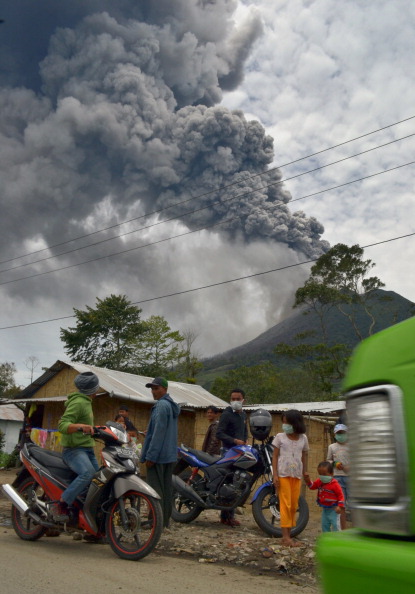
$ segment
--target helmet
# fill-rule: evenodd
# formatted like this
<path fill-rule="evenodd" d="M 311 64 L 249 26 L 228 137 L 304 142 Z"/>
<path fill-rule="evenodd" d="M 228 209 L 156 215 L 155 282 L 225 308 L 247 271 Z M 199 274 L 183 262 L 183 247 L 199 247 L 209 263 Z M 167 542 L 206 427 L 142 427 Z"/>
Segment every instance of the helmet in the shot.
<path fill-rule="evenodd" d="M 250 428 L 252 436 L 256 439 L 263 441 L 268 437 L 272 427 L 272 416 L 267 410 L 259 408 L 250 415 Z"/>

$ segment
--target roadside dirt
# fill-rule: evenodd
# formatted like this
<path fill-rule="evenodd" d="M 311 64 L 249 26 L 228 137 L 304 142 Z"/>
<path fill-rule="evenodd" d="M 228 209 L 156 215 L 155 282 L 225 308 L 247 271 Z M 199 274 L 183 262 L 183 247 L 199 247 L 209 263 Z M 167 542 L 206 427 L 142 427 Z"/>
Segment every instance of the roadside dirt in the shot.
<path fill-rule="evenodd" d="M 258 528 L 252 516 L 250 506 L 246 505 L 242 515 L 235 516 L 242 522 L 240 527 L 232 528 L 219 524 L 219 513 L 211 510 L 204 512 L 192 524 L 179 524 L 172 522 L 170 529 L 164 531 L 156 550 L 158 555 L 192 560 L 196 563 L 206 563 L 237 567 L 248 571 L 253 575 L 282 576 L 288 581 L 302 587 L 307 587 L 307 592 L 318 591 L 314 547 L 316 539 L 320 532 L 320 515 L 317 509 L 310 510 L 310 520 L 306 529 L 299 537 L 304 546 L 300 548 L 285 548 L 280 545 L 280 539 L 270 538 Z M 10 502 L 0 495 L 0 525 L 3 529 L 12 530 L 10 519 Z M 0 470 L 0 484 L 14 481 L 16 470 Z M 69 538 L 65 535 L 60 538 Z"/>

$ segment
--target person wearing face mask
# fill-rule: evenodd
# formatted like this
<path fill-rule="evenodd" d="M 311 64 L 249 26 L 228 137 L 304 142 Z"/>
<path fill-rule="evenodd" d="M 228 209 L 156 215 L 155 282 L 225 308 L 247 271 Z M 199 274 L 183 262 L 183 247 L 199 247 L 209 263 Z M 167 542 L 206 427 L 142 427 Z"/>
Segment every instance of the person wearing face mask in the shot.
<path fill-rule="evenodd" d="M 296 525 L 296 515 L 300 493 L 302 475 L 307 472 L 308 454 L 309 449 L 308 440 L 305 434 L 306 428 L 302 414 L 298 410 L 292 409 L 284 413 L 282 420 L 283 433 L 278 433 L 271 443 L 274 448 L 272 461 L 273 475 L 273 485 L 279 498 L 282 541 L 282 546 L 298 547 L 303 544 L 291 538 L 291 529 Z"/>
<path fill-rule="evenodd" d="M 248 437 L 247 420 L 246 414 L 243 410 L 243 405 L 245 397 L 245 393 L 242 389 L 236 388 L 230 392 L 230 406 L 225 409 L 220 418 L 216 433 L 216 437 L 222 441 L 222 455 L 231 448 L 236 445 L 246 445 Z M 235 513 L 234 510 L 221 510 L 221 523 L 232 527 L 239 526 L 240 522 L 234 518 Z"/>
<path fill-rule="evenodd" d="M 318 465 L 317 470 L 320 478 L 312 482 L 308 473 L 304 473 L 304 479 L 310 490 L 318 490 L 317 501 L 318 505 L 322 508 L 322 532 L 338 531 L 337 515 L 341 513 L 345 505 L 343 491 L 338 482 L 333 476 L 333 465 L 327 461 L 323 461 Z"/>
<path fill-rule="evenodd" d="M 327 460 L 333 464 L 334 472 L 334 477 L 342 488 L 347 507 L 348 491 L 347 477 L 349 469 L 349 449 L 347 441 L 347 433 L 348 429 L 346 425 L 340 423 L 334 426 L 334 433 L 335 443 L 330 444 L 328 448 Z M 346 530 L 346 511 L 343 507 L 340 516 L 340 526 L 341 530 Z"/>

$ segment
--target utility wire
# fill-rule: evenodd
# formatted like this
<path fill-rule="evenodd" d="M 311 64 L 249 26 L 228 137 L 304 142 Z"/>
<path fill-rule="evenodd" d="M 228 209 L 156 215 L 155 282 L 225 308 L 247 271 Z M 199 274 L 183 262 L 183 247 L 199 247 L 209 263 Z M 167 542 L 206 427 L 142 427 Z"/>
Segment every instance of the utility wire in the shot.
<path fill-rule="evenodd" d="M 101 229 L 57 244 L 5 260 L 0 262 L 0 265 L 28 256 L 33 255 L 48 250 L 65 245 L 74 241 L 77 241 L 134 221 L 163 212 L 163 211 L 209 195 L 215 193 L 220 192 L 236 185 L 244 182 L 248 179 L 253 179 L 259 176 L 268 174 L 276 170 L 302 161 L 347 144 L 408 121 L 415 118 L 415 115 L 399 121 L 332 146 L 318 151 L 297 159 L 258 173 L 250 175 L 246 179 L 233 182 L 215 189 L 166 207 L 155 210 L 145 214 Z"/>
<path fill-rule="evenodd" d="M 137 305 L 171 297 L 182 295 L 197 291 L 224 285 L 280 271 L 315 262 L 319 259 L 315 258 L 277 268 L 227 280 L 186 290 L 145 299 L 131 303 L 131 305 Z M 61 317 L 25 323 L 3 327 L 0 327 L 0 331 L 3 330 L 40 324 L 74 318 L 75 315 Z M 415 232 L 391 238 L 362 246 L 362 249 L 365 249 L 409 237 L 414 236 Z"/>
<path fill-rule="evenodd" d="M 1 273 L 32 265 L 44 261 L 48 260 L 107 242 L 117 238 L 154 227 L 162 224 L 180 219 L 184 217 L 207 209 L 216 204 L 222 205 L 233 200 L 243 198 L 256 192 L 261 191 L 270 187 L 281 184 L 339 163 L 347 160 L 400 141 L 415 136 L 415 133 L 406 136 L 355 154 L 316 168 L 301 173 L 294 176 L 277 181 L 254 190 L 222 200 L 215 201 L 208 205 L 183 213 L 179 216 L 163 220 L 132 231 L 130 231 L 115 237 L 105 239 L 83 247 L 77 248 L 52 256 L 28 263 L 6 269 L 0 270 Z M 78 263 L 12 280 L 1 282 L 0 286 L 44 275 L 74 267 L 106 258 L 129 252 L 153 244 L 147 244 L 144 246 L 140 246 L 94 258 Z M 363 177 L 356 181 L 361 181 L 368 178 L 412 164 L 412 162 L 368 176 Z M 292 202 L 306 198 L 323 192 L 328 190 L 324 190 L 296 199 L 289 201 Z M 351 181 L 328 189 L 335 189 L 355 182 Z M 198 231 L 208 228 L 215 225 L 198 229 Z M 175 235 L 173 238 L 179 237 Z"/>

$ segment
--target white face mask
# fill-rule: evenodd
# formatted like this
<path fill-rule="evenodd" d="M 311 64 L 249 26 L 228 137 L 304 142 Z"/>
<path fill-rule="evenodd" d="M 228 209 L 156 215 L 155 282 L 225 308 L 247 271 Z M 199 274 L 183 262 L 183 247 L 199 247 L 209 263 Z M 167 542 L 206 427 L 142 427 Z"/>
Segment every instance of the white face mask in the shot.
<path fill-rule="evenodd" d="M 231 408 L 235 411 L 240 411 L 242 410 L 243 402 L 244 401 L 234 400 L 230 402 L 230 404 Z"/>

